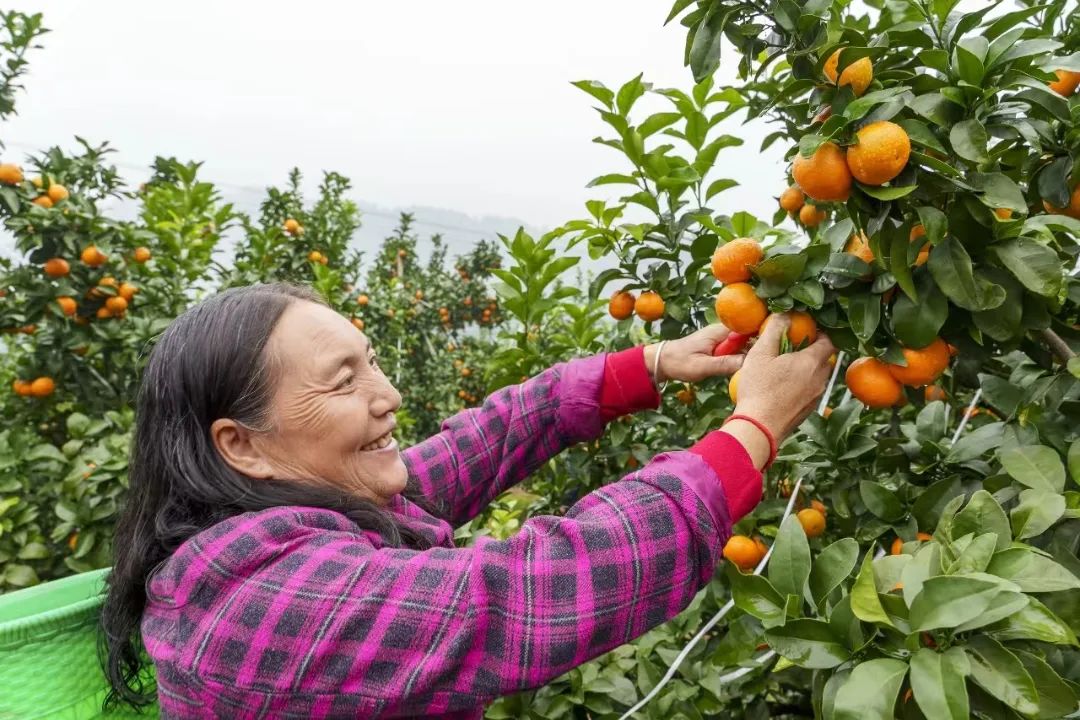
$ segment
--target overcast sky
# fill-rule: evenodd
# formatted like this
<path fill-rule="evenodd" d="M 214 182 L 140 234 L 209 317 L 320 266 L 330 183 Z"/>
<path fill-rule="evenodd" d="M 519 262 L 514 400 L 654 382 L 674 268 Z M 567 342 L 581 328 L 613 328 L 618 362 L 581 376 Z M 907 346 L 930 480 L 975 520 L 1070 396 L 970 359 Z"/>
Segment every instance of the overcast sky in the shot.
<path fill-rule="evenodd" d="M 569 84 L 575 79 L 596 79 L 615 86 L 641 72 L 658 87 L 691 88 L 690 71 L 682 65 L 684 27 L 662 25 L 670 5 L 666 0 L 551 0 L 541 3 L 471 0 L 456 2 L 229 2 L 198 0 L 169 4 L 130 0 L 35 2 L 13 0 L 6 6 L 45 13 L 44 49 L 34 52 L 16 116 L 0 129 L 9 157 L 58 143 L 70 148 L 72 135 L 111 142 L 121 151 L 115 158 L 126 166 L 145 167 L 157 153 L 204 161 L 206 176 L 225 185 L 226 195 L 283 181 L 289 168 L 299 165 L 313 183 L 323 169 L 335 169 L 353 179 L 356 199 L 388 208 L 415 206 L 450 209 L 471 215 L 511 217 L 541 229 L 584 215 L 583 201 L 600 193 L 584 186 L 594 175 L 627 170 L 616 151 L 590 142 L 605 129 L 586 95 Z M 781 147 L 758 153 L 765 128 L 728 121 L 726 130 L 747 138 L 745 147 L 721 153 L 718 170 L 743 184 L 714 200 L 717 210 L 771 214 L 782 183 Z M 717 82 L 733 79 L 733 53 Z M 136 183 L 141 172 L 121 168 Z M 661 109 L 666 100 L 654 98 L 652 108 Z"/>

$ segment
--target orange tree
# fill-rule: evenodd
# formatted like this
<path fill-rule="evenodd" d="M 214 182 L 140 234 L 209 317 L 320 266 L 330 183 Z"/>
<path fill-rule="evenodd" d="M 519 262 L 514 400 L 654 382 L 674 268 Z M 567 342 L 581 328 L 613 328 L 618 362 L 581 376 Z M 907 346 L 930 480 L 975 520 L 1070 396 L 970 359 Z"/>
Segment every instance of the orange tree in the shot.
<path fill-rule="evenodd" d="M 677 110 L 632 123 L 628 116 L 642 89 L 638 78 L 614 92 L 597 83 L 581 83 L 617 137 L 599 139 L 625 155 L 629 170 L 593 181 L 630 186 L 617 207 L 602 206 L 582 233 L 596 252 L 613 254 L 619 267 L 602 274 L 593 289 L 654 290 L 662 303 L 661 336 L 717 318 L 752 335 L 766 311 L 795 311 L 826 331 L 852 362 L 843 374 L 854 400 L 842 400 L 828 417 L 814 417 L 789 441 L 770 477 L 767 500 L 736 530 L 763 536 L 774 554 L 761 577 L 730 567 L 701 597 L 733 599 L 724 634 L 707 639 L 687 660 L 660 712 L 764 712 L 835 717 L 1062 717 L 1076 711 L 1080 519 L 1080 411 L 1077 256 L 1080 141 L 1075 75 L 1080 69 L 1076 3 L 984 7 L 966 14 L 948 0 L 891 2 L 862 16 L 842 2 L 679 1 L 672 10 L 690 30 L 686 55 L 699 83 L 690 94 L 662 89 Z M 797 237 L 738 213 L 728 218 L 709 210 L 710 100 L 781 126 L 766 141 L 788 141 L 792 179 L 775 222 L 813 202 Z M 725 41 L 736 47 L 744 86 L 715 91 L 711 79 Z M 975 391 L 991 406 L 953 440 L 952 431 Z M 656 217 L 645 224 L 613 224 L 627 204 L 643 205 Z M 784 500 L 800 482 L 799 517 L 784 518 Z M 752 658 L 753 671 L 733 674 L 723 669 Z M 627 303 L 612 301 L 612 315 L 625 318 Z M 725 407 L 701 408 L 710 423 Z"/>

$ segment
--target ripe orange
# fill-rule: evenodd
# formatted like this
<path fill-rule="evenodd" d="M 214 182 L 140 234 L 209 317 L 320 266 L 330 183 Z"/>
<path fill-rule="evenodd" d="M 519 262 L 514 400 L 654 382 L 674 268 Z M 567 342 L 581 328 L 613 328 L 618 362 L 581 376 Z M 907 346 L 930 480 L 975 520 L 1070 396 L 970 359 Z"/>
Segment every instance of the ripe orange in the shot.
<path fill-rule="evenodd" d="M 107 256 L 103 253 L 94 245 L 90 245 L 83 250 L 80 257 L 82 262 L 87 265 L 93 267 L 97 267 L 103 264 L 107 261 Z"/>
<path fill-rule="evenodd" d="M 944 371 L 948 366 L 950 356 L 947 344 L 939 337 L 924 348 L 918 349 L 904 348 L 902 352 L 907 363 L 906 367 L 893 364 L 888 364 L 888 371 L 898 382 L 914 387 L 920 387 L 934 382 Z"/>
<path fill-rule="evenodd" d="M 12 385 L 13 392 L 14 392 L 21 397 L 28 397 L 32 394 L 30 382 L 22 380 L 15 380 Z"/>
<path fill-rule="evenodd" d="M 1049 213 L 1054 214 L 1063 214 L 1080 220 L 1080 185 L 1078 185 L 1071 194 L 1070 198 L 1070 202 L 1068 206 L 1063 208 L 1059 208 L 1051 205 L 1045 200 L 1043 202 L 1044 209 Z"/>
<path fill-rule="evenodd" d="M 352 318 L 351 322 L 357 329 L 362 331 L 364 328 L 364 321 L 359 318 Z"/>
<path fill-rule="evenodd" d="M 54 203 L 60 202 L 69 198 L 70 194 L 66 187 L 62 185 L 53 183 L 55 184 L 50 185 L 47 193 L 50 200 Z"/>
<path fill-rule="evenodd" d="M 791 186 L 784 190 L 779 199 L 780 207 L 789 213 L 796 213 L 802 208 L 805 202 L 805 195 L 799 187 L 795 186 Z"/>
<path fill-rule="evenodd" d="M 418 300 L 422 300 L 424 296 L 423 292 L 421 290 L 417 290 L 414 294 L 415 299 Z"/>
<path fill-rule="evenodd" d="M 32 177 L 31 182 L 35 188 L 40 189 L 44 186 L 44 181 L 41 176 L 37 176 L 33 178 Z"/>
<path fill-rule="evenodd" d="M 890 554 L 895 556 L 902 554 L 902 548 L 904 541 L 900 537 L 896 537 L 891 546 L 891 550 Z"/>
<path fill-rule="evenodd" d="M 1048 84 L 1049 88 L 1060 95 L 1067 97 L 1072 95 L 1080 84 L 1080 72 L 1064 70 L 1059 69 L 1054 72 L 1058 79 Z"/>
<path fill-rule="evenodd" d="M 715 302 L 715 312 L 722 323 L 731 330 L 743 334 L 753 334 L 757 332 L 767 315 L 767 309 L 763 300 L 756 295 L 752 286 L 741 282 L 723 286 L 717 296 Z"/>
<path fill-rule="evenodd" d="M 46 195 L 41 195 L 33 199 L 32 203 L 38 206 L 43 208 L 48 209 L 53 207 L 54 203 L 51 198 Z"/>
<path fill-rule="evenodd" d="M 845 381 L 853 396 L 869 407 L 874 408 L 890 407 L 897 404 L 903 396 L 902 386 L 890 373 L 887 365 L 874 357 L 863 357 L 854 361 L 848 368 L 845 374 Z"/>
<path fill-rule="evenodd" d="M 764 255 L 762 248 L 757 241 L 749 238 L 737 238 L 717 248 L 712 258 L 711 267 L 714 277 L 722 283 L 735 283 L 749 280 L 751 276 L 750 268 L 760 263 Z"/>
<path fill-rule="evenodd" d="M 33 381 L 30 387 L 30 393 L 33 397 L 42 398 L 47 397 L 53 393 L 55 389 L 55 383 L 53 379 L 47 376 L 37 378 Z"/>
<path fill-rule="evenodd" d="M 768 552 L 768 547 L 760 536 L 755 535 L 753 539 L 755 545 L 758 551 L 758 562 L 760 562 L 765 556 Z"/>
<path fill-rule="evenodd" d="M 115 278 L 111 276 L 103 276 L 99 281 L 98 286 L 117 287 L 117 282 Z"/>
<path fill-rule="evenodd" d="M 826 142 L 820 146 L 810 158 L 805 158 L 799 152 L 794 159 L 792 169 L 793 178 L 806 195 L 818 201 L 846 201 L 851 193 L 852 176 L 843 150 L 833 142 Z"/>
<path fill-rule="evenodd" d="M 806 203 L 799 212 L 799 220 L 804 226 L 810 228 L 815 227 L 826 219 L 827 214 L 812 204 Z"/>
<path fill-rule="evenodd" d="M 9 163 L 4 163 L 0 165 L 0 183 L 11 185 L 17 185 L 23 181 L 23 174 L 21 168 L 17 165 Z"/>
<path fill-rule="evenodd" d="M 398 257 L 403 258 L 407 256 L 407 250 L 403 248 L 398 250 Z"/>
<path fill-rule="evenodd" d="M 118 315 L 124 312 L 128 307 L 128 302 L 124 297 L 118 296 L 107 298 L 105 305 L 113 314 Z"/>
<path fill-rule="evenodd" d="M 753 569 L 759 561 L 759 550 L 752 538 L 742 535 L 733 535 L 727 542 L 723 550 L 723 556 L 743 571 L 748 571 Z"/>
<path fill-rule="evenodd" d="M 634 308 L 639 318 L 645 321 L 652 321 L 657 320 L 663 316 L 665 308 L 664 300 L 656 293 L 652 291 L 646 291 L 639 296 L 635 302 Z"/>
<path fill-rule="evenodd" d="M 284 223 L 284 228 L 285 232 L 291 235 L 297 235 L 300 230 L 300 224 L 295 218 L 287 218 Z"/>
<path fill-rule="evenodd" d="M 937 401 L 944 401 L 948 398 L 946 392 L 939 385 L 927 385 L 924 391 L 924 398 L 927 403 Z"/>
<path fill-rule="evenodd" d="M 311 262 L 321 262 L 322 256 L 320 252 L 313 250 L 308 255 L 308 260 Z"/>
<path fill-rule="evenodd" d="M 994 209 L 995 215 L 1001 220 L 1008 220 L 1012 218 L 1013 212 L 1011 209 L 1005 208 L 998 208 Z"/>
<path fill-rule="evenodd" d="M 369 302 L 369 298 L 366 294 L 362 294 L 357 297 L 357 304 L 361 306 L 366 306 Z"/>
<path fill-rule="evenodd" d="M 916 537 L 918 541 L 923 542 L 932 540 L 932 535 L 924 532 L 918 532 Z"/>
<path fill-rule="evenodd" d="M 635 306 L 635 298 L 633 294 L 625 291 L 619 291 L 614 293 L 609 301 L 609 313 L 615 320 L 623 320 L 630 317 L 633 314 Z"/>
<path fill-rule="evenodd" d="M 887 121 L 878 121 L 865 126 L 856 133 L 857 144 L 848 148 L 847 163 L 852 175 L 861 182 L 868 185 L 881 185 L 895 178 L 906 167 L 911 151 L 910 139 L 906 131 L 897 124 Z"/>
<path fill-rule="evenodd" d="M 823 409 L 821 414 L 823 418 L 828 419 L 833 412 L 833 408 L 827 406 Z"/>
<path fill-rule="evenodd" d="M 826 62 L 823 69 L 830 82 L 839 86 L 850 85 L 856 97 L 861 96 L 870 84 L 873 77 L 873 68 L 871 60 L 867 57 L 861 58 L 850 64 L 840 73 L 838 82 L 837 73 L 840 54 L 843 48 L 839 48 L 831 55 Z"/>
<path fill-rule="evenodd" d="M 104 319 L 108 319 L 113 316 L 111 311 L 106 306 L 102 306 L 97 310 L 96 315 L 97 319 L 101 320 Z"/>
<path fill-rule="evenodd" d="M 676 392 L 676 397 L 679 402 L 685 405 L 689 405 L 693 403 L 695 396 L 693 389 L 689 387 L 686 387 Z"/>
<path fill-rule="evenodd" d="M 73 298 L 66 296 L 60 296 L 56 301 L 64 315 L 69 317 L 74 316 L 77 310 L 77 306 L 76 302 Z"/>
<path fill-rule="evenodd" d="M 807 508 L 797 512 L 797 518 L 802 526 L 807 537 L 812 538 L 816 538 L 823 534 L 826 526 L 826 520 L 824 515 L 819 511 L 813 508 Z"/>
<path fill-rule="evenodd" d="M 816 499 L 811 501 L 811 507 L 819 512 L 823 515 L 827 515 L 827 509 L 825 505 L 820 501 Z"/>
<path fill-rule="evenodd" d="M 149 249 L 145 247 L 137 247 L 134 253 L 134 260 L 138 263 L 145 263 L 151 259 L 151 253 Z"/>
<path fill-rule="evenodd" d="M 58 278 L 67 276 L 70 272 L 70 265 L 64 258 L 56 258 L 48 259 L 44 265 L 44 271 L 46 275 L 51 278 Z"/>
<path fill-rule="evenodd" d="M 133 300 L 134 296 L 139 292 L 139 288 L 136 286 L 122 281 L 118 288 L 118 295 L 129 302 Z"/>
<path fill-rule="evenodd" d="M 791 322 L 787 335 L 790 342 L 795 348 L 799 348 L 805 342 L 806 344 L 813 343 L 817 337 L 817 328 L 816 321 L 807 313 L 800 311 L 791 311 L 789 315 Z M 769 315 L 762 324 L 758 334 L 764 334 L 767 325 L 773 316 Z"/>
<path fill-rule="evenodd" d="M 737 404 L 737 393 L 740 370 L 738 370 L 729 378 L 728 390 L 729 396 L 733 404 Z"/>
<path fill-rule="evenodd" d="M 875 257 L 866 234 L 860 233 L 852 236 L 844 252 L 846 252 L 855 256 L 861 259 L 868 264 L 873 264 Z"/>

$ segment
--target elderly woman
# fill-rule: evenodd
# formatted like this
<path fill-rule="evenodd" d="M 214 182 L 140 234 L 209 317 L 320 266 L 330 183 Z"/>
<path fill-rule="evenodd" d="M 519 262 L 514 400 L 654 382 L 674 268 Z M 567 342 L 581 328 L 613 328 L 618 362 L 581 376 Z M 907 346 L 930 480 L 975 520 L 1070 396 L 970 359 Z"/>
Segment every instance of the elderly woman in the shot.
<path fill-rule="evenodd" d="M 173 322 L 149 356 L 138 404 L 129 498 L 115 537 L 116 557 L 103 617 L 113 698 L 136 704 L 156 695 L 142 673 L 143 644 L 156 669 L 156 692 L 163 718 L 235 718 L 480 717 L 485 701 L 542 684 L 676 616 L 711 578 L 733 522 L 752 509 L 761 497 L 761 470 L 822 392 L 833 347 L 824 336 L 804 351 L 778 356 L 779 337 L 789 325 L 781 316 L 745 357 L 713 357 L 711 351 L 728 333 L 722 326 L 709 327 L 676 341 L 562 363 L 447 420 L 438 435 L 402 451 L 392 437 L 401 397 L 380 367 L 369 339 L 304 288 L 264 284 L 225 292 L 198 305 Z M 564 447 L 599 437 L 607 420 L 660 404 L 654 381 L 695 381 L 732 372 L 742 364 L 737 414 L 688 450 L 658 454 L 647 466 L 582 498 L 562 517 L 533 517 L 508 541 L 480 538 L 473 547 L 455 548 L 452 531 Z"/>

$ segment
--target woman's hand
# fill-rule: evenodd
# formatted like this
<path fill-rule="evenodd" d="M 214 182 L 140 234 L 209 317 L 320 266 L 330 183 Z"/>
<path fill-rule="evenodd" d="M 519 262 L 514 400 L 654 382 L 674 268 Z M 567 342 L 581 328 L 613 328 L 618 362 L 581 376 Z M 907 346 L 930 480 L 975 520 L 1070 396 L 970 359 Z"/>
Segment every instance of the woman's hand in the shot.
<path fill-rule="evenodd" d="M 746 354 L 738 354 L 716 357 L 712 355 L 714 347 L 725 339 L 732 332 L 719 322 L 705 327 L 683 338 L 666 342 L 659 360 L 659 367 L 656 368 L 656 344 L 646 346 L 644 350 L 646 366 L 651 371 L 656 370 L 655 374 L 658 381 L 676 380 L 686 382 L 695 382 L 716 376 L 730 376 L 742 366 Z"/>
<path fill-rule="evenodd" d="M 822 332 L 809 347 L 795 353 L 779 354 L 779 345 L 782 337 L 790 328 L 790 318 L 786 315 L 776 315 L 768 324 L 765 331 L 746 355 L 739 379 L 737 404 L 734 413 L 751 417 L 765 425 L 779 443 L 794 430 L 815 408 L 824 390 L 831 372 L 830 358 L 836 348 Z"/>

